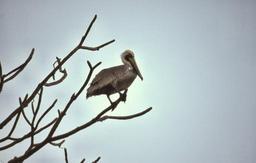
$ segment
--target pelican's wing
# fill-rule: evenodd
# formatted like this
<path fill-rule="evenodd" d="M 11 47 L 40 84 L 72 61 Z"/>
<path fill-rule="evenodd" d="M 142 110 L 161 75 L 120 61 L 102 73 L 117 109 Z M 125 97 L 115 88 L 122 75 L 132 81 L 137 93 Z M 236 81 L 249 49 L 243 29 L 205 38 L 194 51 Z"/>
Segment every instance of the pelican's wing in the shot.
<path fill-rule="evenodd" d="M 112 83 L 113 82 L 117 79 L 118 79 L 125 69 L 124 65 L 120 65 L 120 66 L 111 67 L 111 68 L 104 69 L 97 74 L 93 80 L 92 79 L 91 86 L 89 87 L 94 87 L 96 86 L 97 88 L 101 88 L 107 85 Z"/>
<path fill-rule="evenodd" d="M 121 65 L 119 66 L 113 67 L 105 69 L 104 69 L 98 73 L 92 81 L 90 86 L 87 90 L 87 94 L 86 96 L 87 98 L 94 95 L 110 93 L 114 90 L 110 90 L 108 90 L 113 88 L 115 89 L 116 86 L 115 85 L 118 79 L 121 78 L 126 70 L 126 66 L 125 65 Z M 108 92 L 105 91 L 107 90 Z"/>
<path fill-rule="evenodd" d="M 110 83 L 115 79 L 113 75 L 109 69 L 104 69 L 98 73 L 92 81 L 91 83 L 91 87 L 92 86 L 98 85 L 96 86 L 101 87 Z"/>

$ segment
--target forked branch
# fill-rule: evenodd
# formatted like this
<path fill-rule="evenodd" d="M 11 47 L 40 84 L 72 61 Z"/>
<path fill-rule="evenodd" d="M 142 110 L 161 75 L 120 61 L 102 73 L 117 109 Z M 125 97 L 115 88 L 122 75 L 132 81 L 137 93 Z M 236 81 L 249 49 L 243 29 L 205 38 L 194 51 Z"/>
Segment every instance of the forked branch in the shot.
<path fill-rule="evenodd" d="M 19 97 L 19 106 L 5 119 L 0 123 L 0 130 L 4 127 L 14 119 L 14 122 L 8 134 L 4 138 L 0 139 L 0 143 L 2 142 L 5 144 L 2 146 L 0 145 L 0 151 L 10 148 L 23 141 L 30 138 L 30 145 L 23 154 L 10 160 L 9 163 L 18 163 L 22 162 L 44 147 L 48 144 L 59 147 L 64 143 L 66 138 L 77 133 L 82 130 L 87 128 L 98 122 L 102 122 L 108 119 L 119 120 L 127 120 L 141 116 L 147 113 L 153 109 L 151 107 L 143 111 L 139 112 L 135 114 L 124 116 L 111 116 L 106 114 L 113 110 L 117 107 L 120 102 L 125 102 L 127 94 L 127 90 L 124 91 L 117 100 L 111 103 L 111 105 L 106 108 L 99 113 L 93 118 L 89 121 L 84 123 L 79 126 L 69 130 L 65 133 L 55 135 L 56 131 L 60 125 L 68 111 L 72 105 L 78 98 L 85 89 L 89 82 L 94 71 L 101 63 L 100 62 L 93 66 L 88 60 L 87 63 L 89 68 L 89 72 L 86 77 L 82 85 L 75 94 L 74 92 L 63 108 L 58 110 L 58 116 L 43 126 L 40 126 L 41 121 L 45 118 L 48 113 L 53 109 L 57 102 L 57 98 L 52 102 L 50 106 L 43 111 L 41 115 L 38 115 L 42 112 L 38 110 L 40 110 L 43 97 L 43 93 L 44 87 L 54 86 L 59 84 L 66 79 L 68 73 L 63 67 L 66 62 L 80 49 L 85 50 L 94 51 L 99 50 L 104 47 L 114 42 L 116 40 L 112 40 L 95 47 L 91 47 L 83 45 L 97 17 L 96 14 L 82 37 L 78 45 L 62 59 L 56 57 L 56 61 L 53 65 L 53 68 L 44 79 L 42 79 L 37 86 L 30 95 L 28 93 L 23 99 Z M 5 75 L 2 74 L 2 67 L 0 62 L 0 93 L 4 83 L 9 81 L 19 74 L 26 66 L 30 61 L 34 52 L 33 48 L 30 55 L 26 61 L 21 65 Z M 27 125 L 30 127 L 30 131 L 24 135 L 20 137 L 11 137 L 20 119 L 21 114 L 25 120 Z M 48 128 L 47 135 L 41 141 L 35 140 L 35 136 Z M 27 116 L 25 108 L 31 105 L 32 116 Z M 68 163 L 68 156 L 67 149 L 64 147 L 65 162 Z M 61 73 L 62 75 L 59 79 L 55 79 L 56 73 Z M 91 163 L 97 163 L 101 158 L 99 157 Z M 49 81 L 52 77 L 53 81 Z M 84 158 L 81 162 L 85 162 Z M 6 143 L 7 140 L 11 142 Z"/>
<path fill-rule="evenodd" d="M 98 63 L 94 66 L 93 67 L 89 61 L 87 61 L 88 67 L 89 65 L 90 70 L 87 76 L 85 81 L 81 87 L 78 91 L 78 92 L 73 94 L 70 98 L 70 99 L 66 105 L 63 110 L 58 112 L 58 116 L 52 126 L 47 136 L 44 140 L 39 143 L 35 144 L 33 140 L 32 142 L 33 134 L 32 130 L 31 132 L 31 144 L 30 146 L 22 156 L 16 157 L 9 161 L 11 163 L 17 162 L 21 162 L 28 158 L 47 144 L 51 144 L 56 146 L 61 146 L 62 142 L 63 144 L 64 142 L 63 138 L 60 143 L 55 143 L 55 141 L 57 141 L 52 139 L 53 135 L 66 114 L 68 110 L 76 99 L 78 98 L 87 85 L 88 84 L 93 72 L 101 63 L 101 62 Z"/>
<path fill-rule="evenodd" d="M 100 120 L 97 120 L 102 122 L 108 119 L 121 120 L 127 120 L 135 118 L 143 115 L 152 110 L 152 107 L 149 108 L 141 112 L 134 114 L 126 116 L 111 116 L 107 115 L 103 116 L 100 118 L 98 119 Z"/>
<path fill-rule="evenodd" d="M 33 48 L 30 53 L 30 54 L 24 63 L 12 70 L 6 74 L 2 74 L 2 67 L 0 62 L 0 93 L 1 91 L 4 83 L 5 83 L 11 80 L 17 76 L 27 65 L 31 60 L 33 56 L 34 52 L 34 48 Z"/>
<path fill-rule="evenodd" d="M 78 45 L 69 53 L 65 56 L 51 72 L 40 82 L 31 94 L 26 101 L 27 104 L 31 102 L 35 97 L 39 91 L 43 86 L 48 84 L 49 86 L 48 80 L 52 77 L 53 77 L 56 72 L 74 55 L 78 50 L 83 49 L 94 51 L 95 47 L 91 47 L 83 48 L 83 44 L 93 25 L 97 17 L 97 15 L 96 14 L 90 24 L 85 33 L 82 37 Z M 14 118 L 16 114 L 18 114 L 23 108 L 24 110 L 25 105 L 22 105 L 17 108 L 5 119 L 0 123 L 0 129 L 1 129 Z M 97 51 L 98 50 L 114 42 L 116 40 L 111 40 L 99 46 L 96 46 Z M 31 55 L 33 55 L 34 51 L 35 50 L 32 50 Z M 53 83 L 49 85 L 54 85 L 57 83 Z M 2 81 L 0 84 L 0 89 L 1 87 Z M 1 71 L 1 67 L 0 69 Z M 2 80 L 2 77 L 1 78 Z"/>

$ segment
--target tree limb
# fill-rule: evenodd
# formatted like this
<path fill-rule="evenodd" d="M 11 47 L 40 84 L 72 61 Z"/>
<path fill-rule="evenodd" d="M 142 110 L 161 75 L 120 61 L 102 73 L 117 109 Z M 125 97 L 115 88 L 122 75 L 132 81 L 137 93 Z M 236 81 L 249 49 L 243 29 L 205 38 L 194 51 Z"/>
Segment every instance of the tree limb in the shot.
<path fill-rule="evenodd" d="M 95 68 L 101 64 L 101 62 L 97 63 L 96 65 L 92 67 L 89 61 L 87 61 L 88 65 L 90 68 L 90 70 L 87 76 L 85 81 L 81 87 L 78 91 L 78 92 L 73 94 L 63 110 L 59 112 L 59 116 L 60 117 L 56 118 L 56 121 L 51 128 L 47 137 L 40 143 L 32 145 L 33 148 L 30 147 L 22 156 L 16 157 L 9 161 L 9 163 L 20 162 L 24 161 L 26 159 L 32 155 L 43 147 L 47 144 L 55 141 L 57 140 L 53 140 L 52 137 L 57 128 L 68 110 L 74 101 L 78 98 L 81 93 L 85 88 L 89 81 Z"/>
<path fill-rule="evenodd" d="M 93 66 L 87 61 L 88 66 L 90 70 L 85 79 L 82 85 L 77 92 L 72 94 L 70 98 L 66 104 L 62 109 L 58 109 L 58 116 L 44 126 L 39 128 L 40 123 L 44 118 L 53 108 L 57 102 L 57 99 L 44 111 L 38 119 L 37 116 L 41 107 L 43 91 L 44 86 L 48 86 L 47 87 L 60 84 L 67 76 L 67 70 L 62 68 L 65 63 L 79 50 L 86 50 L 95 51 L 100 49 L 114 42 L 116 40 L 112 40 L 95 47 L 90 47 L 83 45 L 85 40 L 89 33 L 98 15 L 95 15 L 93 19 L 90 23 L 84 34 L 81 39 L 78 45 L 71 51 L 61 60 L 60 58 L 56 57 L 57 60 L 53 65 L 53 69 L 48 74 L 37 86 L 29 96 L 27 93 L 24 99 L 19 98 L 19 107 L 14 110 L 9 116 L 0 123 L 0 129 L 6 126 L 11 120 L 15 118 L 14 123 L 8 135 L 2 139 L 0 139 L 0 143 L 9 140 L 13 142 L 3 146 L 0 146 L 0 151 L 9 148 L 26 139 L 30 137 L 30 144 L 26 151 L 21 155 L 10 160 L 9 159 L 9 163 L 18 163 L 22 162 L 31 156 L 42 148 L 48 144 L 55 146 L 61 147 L 64 142 L 66 138 L 98 122 L 101 122 L 108 119 L 122 120 L 126 120 L 138 117 L 143 115 L 151 111 L 151 107 L 145 110 L 135 114 L 124 116 L 111 116 L 105 114 L 112 110 L 113 112 L 120 102 L 124 101 L 125 103 L 128 89 L 123 92 L 125 93 L 120 94 L 119 98 L 93 118 L 89 121 L 65 133 L 55 136 L 55 133 L 62 121 L 65 116 L 72 105 L 82 93 L 88 84 L 94 71 L 101 63 L 100 62 Z M 34 53 L 34 49 L 32 49 L 30 56 L 25 62 L 25 63 L 21 65 L 7 74 L 2 76 L 2 68 L 0 62 L 0 93 L 4 83 L 12 79 L 20 73 L 30 61 Z M 16 127 L 19 120 L 21 113 L 25 120 L 30 127 L 31 130 L 28 133 L 21 137 L 16 138 L 12 137 L 12 133 L 13 133 Z M 49 128 L 48 133 L 43 140 L 35 143 L 34 137 L 42 131 Z M 24 110 L 30 103 L 33 114 L 31 120 L 27 117 Z M 55 75 L 58 71 L 62 73 L 62 77 L 55 81 Z M 68 163 L 68 154 L 66 148 L 64 148 L 65 162 Z M 97 163 L 101 158 L 99 157 L 91 163 Z M 38 94 L 38 99 L 35 107 L 34 102 Z M 54 78 L 52 82 L 48 82 L 50 78 Z M 84 158 L 81 162 L 85 162 Z M 56 67 L 55 63 L 57 63 Z"/>
<path fill-rule="evenodd" d="M 29 56 L 24 63 L 19 66 L 8 73 L 1 76 L 4 78 L 3 82 L 5 83 L 11 80 L 17 76 L 26 66 L 31 60 L 33 56 L 34 52 L 34 47 L 31 51 L 30 55 Z"/>
<path fill-rule="evenodd" d="M 134 114 L 126 116 L 112 116 L 106 115 L 98 119 L 98 121 L 101 121 L 102 122 L 108 119 L 121 120 L 127 120 L 135 118 L 143 115 L 152 110 L 152 107 L 149 108 L 141 112 Z"/>
<path fill-rule="evenodd" d="M 101 158 L 102 157 L 99 157 L 94 161 L 91 163 L 98 163 Z"/>
<path fill-rule="evenodd" d="M 32 93 L 28 98 L 26 101 L 26 103 L 30 103 L 35 97 L 36 95 L 39 91 L 48 81 L 56 72 L 58 70 L 59 70 L 62 65 L 67 61 L 80 49 L 83 49 L 80 47 L 82 47 L 85 40 L 85 39 L 90 31 L 91 28 L 95 21 L 97 17 L 97 15 L 95 15 L 89 26 L 86 31 L 84 35 L 81 39 L 79 44 L 69 53 L 65 56 L 61 62 L 47 75 L 37 86 Z M 9 116 L 0 123 L 0 129 L 2 129 L 8 123 L 12 120 L 14 116 L 20 112 L 20 110 L 24 109 L 25 105 L 26 104 L 24 104 L 15 109 Z M 112 40 L 98 47 L 98 49 L 102 48 L 107 45 L 114 42 L 114 40 Z M 89 50 L 91 49 L 87 49 L 85 50 Z"/>
<path fill-rule="evenodd" d="M 65 163 L 68 163 L 68 157 L 67 150 L 68 149 L 64 148 L 65 161 Z"/>

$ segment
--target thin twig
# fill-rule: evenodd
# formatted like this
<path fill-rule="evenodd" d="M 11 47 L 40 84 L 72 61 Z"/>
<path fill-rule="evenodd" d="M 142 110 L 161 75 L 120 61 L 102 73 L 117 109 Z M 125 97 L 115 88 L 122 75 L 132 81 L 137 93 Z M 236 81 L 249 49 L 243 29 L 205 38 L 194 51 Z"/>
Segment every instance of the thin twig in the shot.
<path fill-rule="evenodd" d="M 98 161 L 102 158 L 100 157 L 99 157 L 94 161 L 91 163 L 98 163 Z"/>
<path fill-rule="evenodd" d="M 2 75 L 3 75 L 2 72 L 2 66 L 0 61 L 0 94 L 1 92 L 3 87 L 4 81 L 3 82 L 4 79 Z"/>
<path fill-rule="evenodd" d="M 70 107 L 71 105 L 78 97 L 85 88 L 88 83 L 95 68 L 96 68 L 102 63 L 100 62 L 95 65 L 96 66 L 91 67 L 91 65 L 89 61 L 87 61 L 88 65 L 90 69 L 90 70 L 84 83 L 82 86 L 76 94 L 74 93 L 71 97 L 69 101 L 64 109 L 61 113 L 60 115 L 59 113 L 59 117 L 57 121 L 52 128 L 48 136 L 49 137 L 51 137 L 53 135 L 59 124 L 65 115 L 67 111 Z"/>
<path fill-rule="evenodd" d="M 68 163 L 68 157 L 67 150 L 68 149 L 64 148 L 65 161 L 65 163 Z"/>
<path fill-rule="evenodd" d="M 59 68 L 59 72 L 63 74 L 61 78 L 55 81 L 51 82 L 47 82 L 46 81 L 45 86 L 47 86 L 47 87 L 59 84 L 63 81 L 64 81 L 67 76 L 67 72 L 66 69 L 62 69 L 61 65 Z M 58 66 L 61 62 L 61 59 L 57 57 L 56 56 L 56 61 L 53 65 L 54 69 L 56 67 L 55 64 L 56 62 Z M 55 80 L 55 74 L 53 74 L 53 80 Z"/>
<path fill-rule="evenodd" d="M 59 113 L 59 116 L 54 124 L 51 129 L 48 135 L 45 139 L 45 140 L 40 143 L 36 144 L 33 145 L 33 148 L 31 148 L 25 152 L 22 156 L 13 158 L 13 159 L 8 162 L 10 163 L 17 162 L 21 162 L 23 161 L 39 150 L 47 144 L 51 142 L 57 141 L 51 138 L 59 125 L 61 121 L 72 104 L 79 96 L 83 90 L 84 90 L 88 83 L 90 79 L 95 68 L 100 65 L 100 61 L 99 63 L 92 67 L 89 72 L 87 76 L 85 81 L 79 90 L 76 94 L 74 93 L 71 97 L 69 101 L 65 107 L 64 110 Z"/>
<path fill-rule="evenodd" d="M 106 115 L 100 118 L 98 121 L 102 121 L 101 122 L 108 119 L 122 120 L 126 120 L 135 118 L 143 115 L 152 110 L 152 107 L 149 108 L 141 112 L 134 114 L 126 116 L 112 116 Z"/>
<path fill-rule="evenodd" d="M 60 143 L 50 142 L 51 145 L 56 146 L 60 148 L 61 146 L 65 141 L 66 140 L 61 140 L 63 141 L 58 142 Z"/>
<path fill-rule="evenodd" d="M 27 101 L 26 99 L 27 103 L 29 103 L 34 99 L 36 95 L 39 91 L 48 81 L 64 63 L 70 59 L 79 49 L 81 49 L 82 44 L 83 44 L 85 39 L 90 31 L 91 28 L 97 17 L 95 14 L 95 17 L 94 17 L 86 31 L 85 35 L 81 38 L 80 42 L 71 52 L 67 54 L 59 64 L 43 79 L 37 86 L 32 93 L 28 98 Z M 16 114 L 20 112 L 20 110 L 24 108 L 25 107 L 25 103 L 24 105 L 20 106 L 13 111 L 9 116 L 0 123 L 0 129 L 2 129 L 7 123 L 11 121 L 11 120 Z M 108 41 L 112 43 L 115 41 Z M 102 48 L 104 46 L 102 46 L 98 48 Z M 110 44 L 109 42 L 108 44 Z M 87 50 L 89 50 L 88 48 Z"/>
<path fill-rule="evenodd" d="M 78 45 L 68 54 L 63 59 L 57 58 L 57 66 L 39 83 L 30 96 L 26 95 L 24 100 L 19 99 L 21 105 L 5 119 L 0 125 L 0 129 L 4 127 L 8 123 L 16 116 L 14 124 L 7 139 L 14 141 L 13 142 L 2 147 L 0 147 L 0 151 L 9 148 L 18 143 L 30 137 L 31 138 L 31 142 L 29 147 L 25 153 L 18 157 L 16 157 L 10 160 L 9 163 L 13 163 L 22 162 L 31 156 L 45 146 L 45 145 L 50 144 L 60 147 L 65 142 L 64 138 L 72 135 L 96 123 L 96 122 L 103 121 L 107 119 L 115 119 L 122 120 L 129 119 L 144 115 L 153 108 L 149 108 L 141 112 L 132 115 L 124 116 L 112 116 L 104 115 L 108 112 L 115 109 L 121 101 L 125 101 L 127 90 L 114 102 L 108 107 L 101 111 L 98 115 L 88 122 L 82 125 L 63 134 L 55 136 L 54 135 L 61 122 L 73 103 L 81 94 L 85 88 L 88 84 L 91 77 L 94 71 L 101 63 L 100 62 L 93 66 L 87 61 L 90 70 L 83 84 L 76 93 L 73 94 L 63 109 L 58 109 L 58 117 L 56 118 L 45 126 L 37 129 L 41 121 L 51 109 L 56 105 L 57 99 L 49 106 L 39 118 L 37 122 L 35 120 L 40 108 L 44 86 L 49 86 L 56 85 L 60 83 L 66 78 L 67 74 L 66 70 L 61 68 L 67 60 L 68 60 L 80 49 L 88 50 L 93 51 L 98 50 L 114 42 L 116 40 L 112 40 L 101 45 L 94 47 L 82 46 L 91 29 L 97 17 L 96 14 L 85 33 L 82 37 Z M 22 113 L 24 117 L 26 117 L 24 110 L 23 109 L 31 103 L 33 111 L 33 115 L 31 123 L 27 118 L 24 118 L 31 124 L 31 131 L 22 137 L 20 138 L 15 138 L 11 137 L 12 133 L 14 130 L 18 122 L 20 114 Z M 47 135 L 41 142 L 35 144 L 34 136 L 44 130 L 51 126 Z M 49 83 L 49 80 L 52 76 L 54 81 L 55 80 L 54 76 L 58 70 L 64 75 L 60 79 Z M 34 106 L 33 101 L 39 92 L 39 97 L 36 108 Z M 68 163 L 68 159 L 67 148 L 64 149 L 65 159 L 66 163 Z M 99 157 L 91 163 L 96 163 L 101 159 Z M 21 68 L 11 72 L 15 75 Z M 85 162 L 84 158 L 81 162 Z M 57 143 L 56 141 L 61 141 Z"/>
<path fill-rule="evenodd" d="M 37 129 L 41 121 L 46 115 L 55 105 L 57 103 L 57 99 L 55 99 L 55 100 L 45 111 L 38 120 L 35 127 Z"/>
<path fill-rule="evenodd" d="M 25 120 L 28 124 L 30 127 L 31 125 L 31 123 L 28 119 L 24 111 L 25 110 L 22 110 L 22 114 Z"/>
<path fill-rule="evenodd" d="M 79 45 L 78 43 L 78 47 L 81 47 L 82 46 L 84 42 L 92 27 L 97 18 L 97 15 L 95 15 L 93 19 L 86 30 L 85 34 L 83 35 L 81 39 Z"/>
<path fill-rule="evenodd" d="M 16 77 L 26 66 L 30 61 L 32 59 L 34 52 L 34 47 L 31 51 L 30 55 L 29 56 L 24 63 L 19 66 L 8 73 L 4 75 L 3 74 L 4 82 L 4 83 L 9 81 Z M 12 74 L 14 75 L 11 75 Z"/>
<path fill-rule="evenodd" d="M 20 114 L 22 113 L 18 113 L 15 120 L 13 125 L 8 135 L 4 138 L 0 139 L 0 142 L 2 142 L 9 139 L 14 131 L 17 125 L 18 121 L 20 117 Z"/>
<path fill-rule="evenodd" d="M 31 142 L 29 148 L 26 150 L 29 151 L 32 147 L 33 149 L 34 143 L 34 138 L 35 134 L 34 133 L 36 129 L 34 124 L 35 122 L 36 117 L 38 112 L 39 111 L 42 99 L 43 91 L 43 87 L 42 87 L 39 93 L 39 96 L 36 109 L 34 110 L 33 102 L 30 104 L 32 104 L 33 116 L 31 124 L 31 137 L 30 135 L 31 139 Z"/>
<path fill-rule="evenodd" d="M 81 46 L 81 50 L 82 49 L 93 51 L 97 51 L 104 47 L 105 46 L 106 46 L 114 42 L 115 40 L 114 39 L 110 41 L 96 47 L 95 47 Z"/>
<path fill-rule="evenodd" d="M 26 139 L 30 137 L 31 136 L 31 132 L 30 132 L 25 135 L 19 138 L 10 138 L 12 139 L 8 138 L 11 140 L 11 139 L 16 140 L 4 146 L 0 147 L 0 151 L 7 149 L 19 143 L 20 142 L 21 142 Z M 57 118 L 54 119 L 50 122 L 33 133 L 36 135 L 40 133 L 42 131 L 46 129 L 56 122 Z M 7 137 L 6 141 L 8 139 Z"/>
<path fill-rule="evenodd" d="M 99 121 L 100 118 L 106 113 L 117 107 L 118 104 L 122 101 L 122 97 L 120 97 L 115 101 L 108 107 L 99 113 L 98 115 L 88 122 L 73 129 L 63 134 L 52 137 L 52 139 L 50 140 L 54 141 L 58 140 L 63 139 L 72 135 L 90 126 Z"/>
<path fill-rule="evenodd" d="M 48 87 L 56 85 L 60 83 L 65 80 L 66 76 L 67 78 L 67 72 L 65 68 L 62 72 L 63 75 L 62 76 L 60 79 L 52 82 L 46 83 L 43 85 Z"/>

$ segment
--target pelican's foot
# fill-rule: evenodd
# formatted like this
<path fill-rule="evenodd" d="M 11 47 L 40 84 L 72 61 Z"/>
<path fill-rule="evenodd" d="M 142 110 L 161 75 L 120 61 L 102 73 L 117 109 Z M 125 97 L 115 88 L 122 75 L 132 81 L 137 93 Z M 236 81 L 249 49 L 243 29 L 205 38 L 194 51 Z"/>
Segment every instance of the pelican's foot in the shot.
<path fill-rule="evenodd" d="M 127 95 L 125 94 L 120 94 L 120 98 L 122 102 L 123 101 L 125 104 L 126 100 Z"/>
<path fill-rule="evenodd" d="M 128 89 L 126 89 L 123 93 L 119 92 L 120 98 L 122 102 L 123 100 L 124 104 L 126 102 L 127 94 Z"/>

